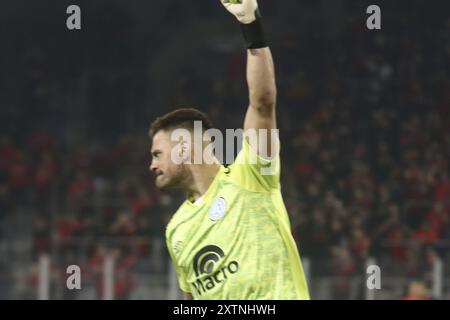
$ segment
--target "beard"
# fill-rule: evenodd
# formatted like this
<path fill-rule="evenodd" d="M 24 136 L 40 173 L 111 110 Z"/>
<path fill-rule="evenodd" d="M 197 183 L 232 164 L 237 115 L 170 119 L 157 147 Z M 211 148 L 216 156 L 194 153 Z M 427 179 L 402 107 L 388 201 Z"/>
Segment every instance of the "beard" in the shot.
<path fill-rule="evenodd" d="M 162 191 L 166 191 L 178 189 L 182 189 L 185 184 L 186 179 L 186 175 L 183 170 L 181 170 L 181 168 L 175 172 L 171 174 L 167 173 L 167 172 L 157 176 L 155 182 L 156 187 Z"/>

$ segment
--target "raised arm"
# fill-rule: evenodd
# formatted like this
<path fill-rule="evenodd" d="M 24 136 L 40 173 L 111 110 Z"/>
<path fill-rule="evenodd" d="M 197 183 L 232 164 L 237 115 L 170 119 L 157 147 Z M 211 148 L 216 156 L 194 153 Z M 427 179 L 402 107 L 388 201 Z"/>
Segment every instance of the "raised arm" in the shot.
<path fill-rule="evenodd" d="M 276 120 L 276 88 L 274 70 L 274 66 L 270 49 L 268 47 L 259 49 L 249 49 L 247 55 L 247 80 L 249 91 L 249 104 L 244 122 L 244 131 L 251 129 L 255 129 L 261 139 L 259 142 L 259 146 L 250 140 L 251 146 L 259 154 L 263 156 L 272 156 L 272 149 L 279 147 L 271 145 L 278 140 L 271 141 L 270 136 L 272 129 L 277 129 Z M 260 129 L 267 129 L 267 135 L 258 130 Z"/>
<path fill-rule="evenodd" d="M 277 128 L 276 121 L 276 89 L 274 65 L 272 55 L 265 38 L 262 26 L 262 19 L 258 9 L 258 4 L 256 0 L 221 0 L 226 9 L 236 17 L 240 23 L 247 46 L 247 80 L 249 92 L 249 103 L 244 122 L 244 131 L 248 134 L 251 129 L 258 139 L 251 139 L 249 134 L 248 140 L 252 147 L 260 156 L 267 157 L 271 157 L 278 148 L 278 138 L 271 136 L 272 130 Z"/>

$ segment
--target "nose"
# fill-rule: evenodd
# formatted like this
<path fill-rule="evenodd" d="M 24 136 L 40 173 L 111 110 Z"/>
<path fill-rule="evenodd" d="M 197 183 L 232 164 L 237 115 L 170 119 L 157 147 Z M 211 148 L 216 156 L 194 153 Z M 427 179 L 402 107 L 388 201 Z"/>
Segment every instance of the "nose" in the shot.
<path fill-rule="evenodd" d="M 155 173 L 158 168 L 153 160 L 152 160 L 150 164 L 149 169 L 151 172 Z"/>

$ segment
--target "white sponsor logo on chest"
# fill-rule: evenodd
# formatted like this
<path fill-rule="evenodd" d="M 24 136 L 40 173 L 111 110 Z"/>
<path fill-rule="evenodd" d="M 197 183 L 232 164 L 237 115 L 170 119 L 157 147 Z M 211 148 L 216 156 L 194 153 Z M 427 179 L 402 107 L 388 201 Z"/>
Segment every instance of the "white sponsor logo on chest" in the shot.
<path fill-rule="evenodd" d="M 227 209 L 227 205 L 226 201 L 223 197 L 219 197 L 214 200 L 214 201 L 211 207 L 210 212 L 210 218 L 213 222 L 214 221 L 221 219 L 225 214 Z"/>

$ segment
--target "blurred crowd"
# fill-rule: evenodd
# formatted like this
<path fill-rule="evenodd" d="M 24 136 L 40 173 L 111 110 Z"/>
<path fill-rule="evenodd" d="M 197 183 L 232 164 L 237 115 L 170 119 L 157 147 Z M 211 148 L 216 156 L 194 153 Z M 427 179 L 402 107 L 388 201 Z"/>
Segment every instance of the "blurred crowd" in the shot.
<path fill-rule="evenodd" d="M 430 282 L 430 271 L 436 259 L 445 259 L 450 245 L 450 45 L 450 19 L 415 26 L 407 21 L 415 17 L 404 14 L 401 19 L 388 20 L 391 31 L 369 33 L 359 27 L 360 21 L 349 19 L 338 32 L 290 30 L 274 41 L 272 46 L 277 72 L 278 98 L 278 118 L 282 147 L 282 186 L 286 205 L 291 218 L 292 230 L 302 256 L 312 259 L 312 276 L 330 274 L 343 279 L 335 288 L 336 298 L 350 291 L 346 277 L 363 272 L 368 258 L 373 257 L 378 264 L 394 274 Z M 126 299 L 133 288 L 132 271 L 158 268 L 152 262 L 155 242 L 164 240 L 165 224 L 183 199 L 183 194 L 163 194 L 155 188 L 148 170 L 150 144 L 145 126 L 137 128 L 123 123 L 129 109 L 137 119 L 145 116 L 145 87 L 149 80 L 144 74 L 150 58 L 144 54 L 136 54 L 133 49 L 145 43 L 141 36 L 128 37 L 137 31 L 129 20 L 124 19 L 113 39 L 127 45 L 127 49 L 116 50 L 107 45 L 97 48 L 96 55 L 63 71 L 53 70 L 50 55 L 38 47 L 20 55 L 22 76 L 10 79 L 10 86 L 20 88 L 21 100 L 11 94 L 5 97 L 2 124 L 8 130 L 0 135 L 0 223 L 7 223 L 11 217 L 24 215 L 32 231 L 32 254 L 34 262 L 43 253 L 58 253 L 60 266 L 82 262 L 97 290 L 97 298 L 102 296 L 102 266 L 106 251 L 116 257 L 115 296 Z M 241 50 L 225 53 L 213 46 L 199 50 L 178 72 L 168 106 L 157 111 L 163 113 L 179 106 L 194 106 L 206 111 L 220 129 L 241 127 L 248 101 L 245 79 L 245 53 Z M 84 84 L 88 87 L 84 106 L 69 101 Z M 67 127 L 87 129 L 83 134 L 64 131 Z M 30 272 L 29 284 L 36 286 L 36 269 Z M 127 15 L 119 9 L 109 15 Z M 90 72 L 81 74 L 81 68 L 90 68 Z"/>

